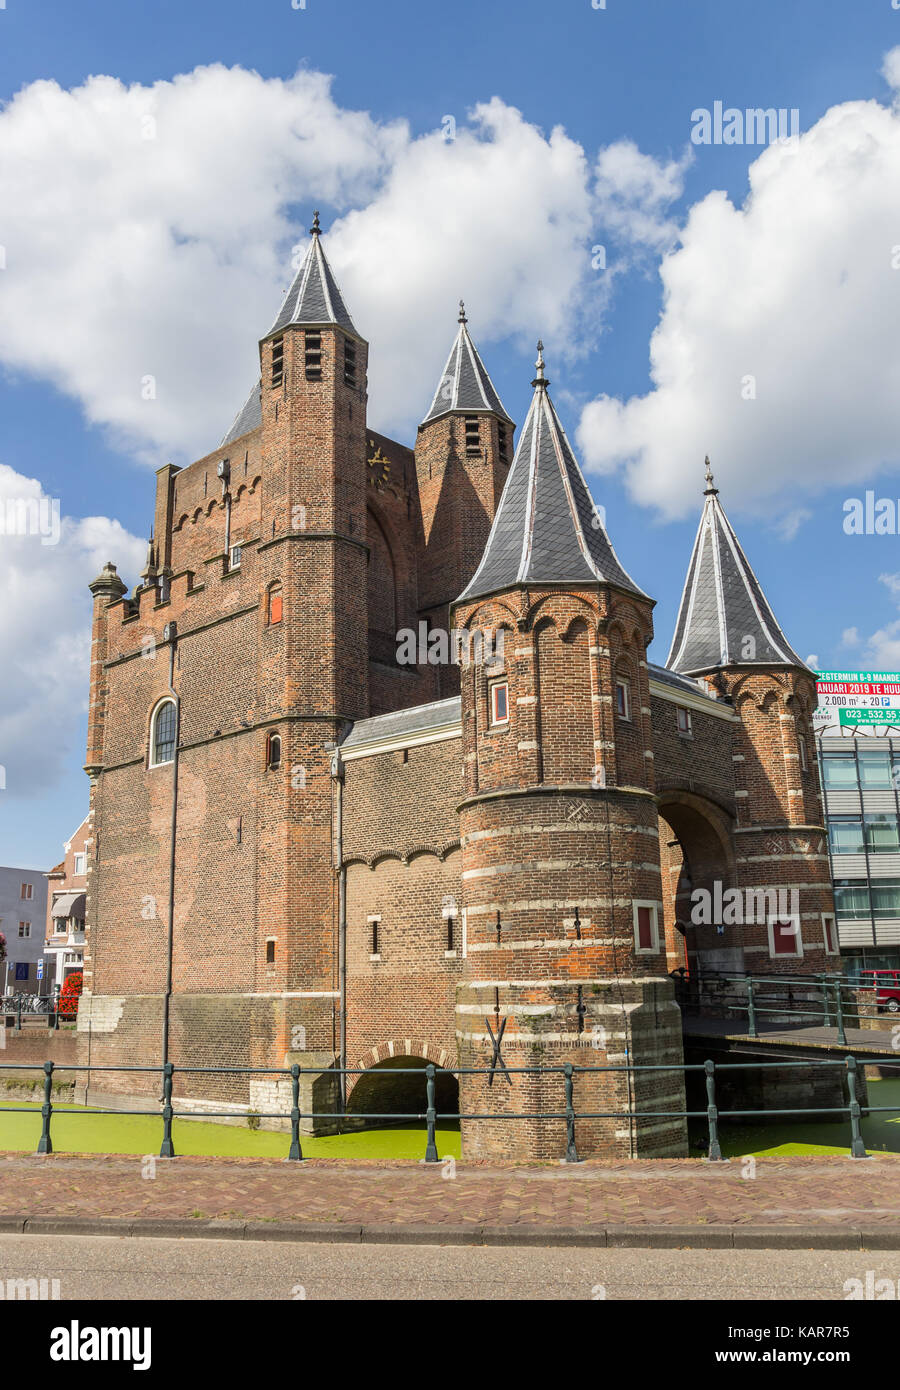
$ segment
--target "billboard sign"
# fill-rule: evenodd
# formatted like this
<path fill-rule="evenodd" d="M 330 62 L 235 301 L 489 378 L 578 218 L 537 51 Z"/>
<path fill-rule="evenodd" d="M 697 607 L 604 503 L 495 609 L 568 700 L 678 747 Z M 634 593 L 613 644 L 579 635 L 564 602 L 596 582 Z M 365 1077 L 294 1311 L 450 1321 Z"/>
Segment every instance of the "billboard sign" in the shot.
<path fill-rule="evenodd" d="M 870 734 L 900 732 L 900 673 L 863 671 L 859 672 L 817 672 L 818 707 L 812 720 L 817 733 L 833 730 L 837 733 L 859 727 L 861 732 Z"/>

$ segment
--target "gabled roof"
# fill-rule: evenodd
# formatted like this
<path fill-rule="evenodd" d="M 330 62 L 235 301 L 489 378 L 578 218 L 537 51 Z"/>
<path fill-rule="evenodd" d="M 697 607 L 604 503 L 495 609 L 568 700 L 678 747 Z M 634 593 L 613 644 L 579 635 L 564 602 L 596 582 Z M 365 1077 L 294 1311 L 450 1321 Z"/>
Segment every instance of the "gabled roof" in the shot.
<path fill-rule="evenodd" d="M 289 325 L 309 326 L 313 327 L 337 325 L 359 337 L 322 247 L 318 212 L 316 212 L 311 233 L 311 241 L 304 261 L 267 336 Z"/>
<path fill-rule="evenodd" d="M 788 643 L 720 503 L 707 458 L 705 502 L 691 558 L 672 645 L 666 666 L 684 674 L 693 675 L 728 666 L 793 666 L 808 669 Z"/>
<path fill-rule="evenodd" d="M 452 412 L 461 412 L 467 414 L 492 413 L 513 424 L 502 404 L 468 330 L 464 304 L 460 300 L 459 328 L 431 405 L 421 424 L 426 424 Z"/>
<path fill-rule="evenodd" d="M 621 566 L 551 400 L 544 374 L 543 347 L 539 342 L 534 394 L 479 567 L 457 602 L 503 591 L 522 584 L 610 584 L 647 598 Z"/>

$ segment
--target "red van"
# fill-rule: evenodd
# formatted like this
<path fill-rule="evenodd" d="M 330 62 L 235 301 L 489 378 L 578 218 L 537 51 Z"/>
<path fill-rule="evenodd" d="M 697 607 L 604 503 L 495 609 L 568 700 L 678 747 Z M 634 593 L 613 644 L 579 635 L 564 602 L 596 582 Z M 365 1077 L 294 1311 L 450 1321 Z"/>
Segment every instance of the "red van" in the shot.
<path fill-rule="evenodd" d="M 874 988 L 876 992 L 876 1005 L 891 1012 L 900 1012 L 900 970 L 873 970 L 861 972 L 860 985 L 865 988 Z"/>

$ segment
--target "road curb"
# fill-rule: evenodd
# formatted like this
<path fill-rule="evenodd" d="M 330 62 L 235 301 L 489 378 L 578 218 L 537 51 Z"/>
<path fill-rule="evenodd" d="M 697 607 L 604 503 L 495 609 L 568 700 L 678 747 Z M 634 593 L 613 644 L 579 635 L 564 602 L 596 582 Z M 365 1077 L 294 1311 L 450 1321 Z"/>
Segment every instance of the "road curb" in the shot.
<path fill-rule="evenodd" d="M 0 1215 L 0 1234 L 189 1238 L 312 1243 L 344 1243 L 382 1245 L 552 1246 L 592 1248 L 699 1249 L 746 1249 L 900 1250 L 900 1223 L 882 1227 L 754 1225 L 625 1225 L 560 1227 L 520 1224 L 501 1225 L 302 1223 L 190 1218 L 136 1218 Z"/>

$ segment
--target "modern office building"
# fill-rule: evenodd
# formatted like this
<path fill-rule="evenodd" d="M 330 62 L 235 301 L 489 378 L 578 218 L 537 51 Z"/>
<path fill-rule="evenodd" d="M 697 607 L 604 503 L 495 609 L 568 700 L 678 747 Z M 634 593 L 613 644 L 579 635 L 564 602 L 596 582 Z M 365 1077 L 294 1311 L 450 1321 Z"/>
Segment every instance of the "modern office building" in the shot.
<path fill-rule="evenodd" d="M 846 972 L 852 977 L 868 969 L 900 968 L 900 707 L 900 679 L 893 673 L 820 673 L 817 738 L 840 949 Z"/>

